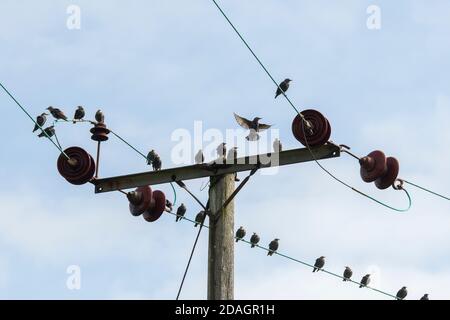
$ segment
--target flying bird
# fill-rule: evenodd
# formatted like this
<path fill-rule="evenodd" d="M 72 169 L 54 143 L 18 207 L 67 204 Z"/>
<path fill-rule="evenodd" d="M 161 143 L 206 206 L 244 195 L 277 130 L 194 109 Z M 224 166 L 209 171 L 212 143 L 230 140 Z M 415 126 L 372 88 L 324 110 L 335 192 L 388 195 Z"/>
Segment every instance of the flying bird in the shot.
<path fill-rule="evenodd" d="M 282 82 L 280 83 L 278 89 L 277 87 L 275 98 L 277 98 L 282 92 L 286 92 L 289 88 L 289 84 L 292 80 L 288 78 Z"/>
<path fill-rule="evenodd" d="M 161 170 L 162 166 L 162 162 L 160 157 L 157 154 L 152 162 L 152 167 L 154 171 L 158 171 Z"/>
<path fill-rule="evenodd" d="M 362 279 L 360 283 L 360 284 L 359 288 L 361 288 L 369 285 L 370 281 L 370 274 L 366 274 Z"/>
<path fill-rule="evenodd" d="M 226 143 L 224 142 L 225 143 L 221 143 L 216 149 L 217 153 L 219 158 L 225 158 L 226 156 L 226 151 L 227 151 L 226 147 Z"/>
<path fill-rule="evenodd" d="M 236 232 L 236 242 L 237 242 L 245 237 L 246 233 L 245 229 L 241 226 L 240 227 Z"/>
<path fill-rule="evenodd" d="M 51 126 L 46 128 L 37 136 L 41 138 L 44 137 L 51 137 L 55 135 L 55 131 L 54 126 Z"/>
<path fill-rule="evenodd" d="M 255 247 L 259 242 L 260 241 L 260 237 L 255 233 L 254 232 L 250 239 L 251 244 L 251 248 Z"/>
<path fill-rule="evenodd" d="M 41 115 L 37 116 L 36 121 L 37 124 L 35 126 L 33 130 L 33 132 L 37 131 L 40 127 L 43 127 L 46 122 L 47 118 L 46 117 L 47 113 L 42 113 Z"/>
<path fill-rule="evenodd" d="M 205 211 L 201 210 L 203 211 L 201 211 L 196 215 L 195 219 L 195 223 L 194 227 L 196 227 L 200 224 L 201 224 L 203 220 L 205 215 Z"/>
<path fill-rule="evenodd" d="M 63 120 L 67 121 L 67 117 L 65 115 L 60 109 L 56 108 L 50 107 L 47 108 L 47 109 L 56 120 Z"/>
<path fill-rule="evenodd" d="M 245 138 L 249 141 L 254 141 L 259 140 L 259 137 L 258 132 L 260 132 L 270 128 L 271 126 L 272 125 L 262 124 L 258 122 L 263 118 L 256 117 L 252 120 L 249 120 L 234 113 L 234 118 L 235 116 L 236 121 L 241 127 L 245 129 L 249 129 L 250 131 L 249 135 Z"/>
<path fill-rule="evenodd" d="M 195 156 L 195 163 L 198 164 L 202 164 L 204 161 L 204 156 L 202 150 L 200 149 Z"/>
<path fill-rule="evenodd" d="M 421 298 L 420 300 L 429 300 L 428 294 L 424 294 Z"/>
<path fill-rule="evenodd" d="M 269 250 L 267 255 L 270 256 L 272 256 L 274 252 L 278 249 L 279 245 L 279 239 L 278 238 L 274 239 L 274 240 L 270 242 L 269 246 Z"/>
<path fill-rule="evenodd" d="M 273 143 L 273 148 L 275 153 L 281 152 L 282 150 L 282 145 L 281 141 L 277 138 L 276 138 Z"/>
<path fill-rule="evenodd" d="M 85 116 L 85 112 L 83 107 L 82 106 L 78 106 L 76 110 L 74 115 L 74 119 L 73 123 L 75 124 L 76 122 L 75 120 L 82 120 Z"/>
<path fill-rule="evenodd" d="M 343 281 L 347 281 L 350 280 L 350 279 L 353 274 L 353 272 L 350 267 L 346 266 L 343 274 Z"/>
<path fill-rule="evenodd" d="M 183 203 L 178 207 L 176 215 L 176 222 L 181 221 L 184 216 L 186 212 L 186 207 Z"/>
<path fill-rule="evenodd" d="M 325 258 L 326 257 L 322 256 L 318 258 L 317 258 L 315 262 L 313 272 L 316 272 L 323 268 L 325 264 Z"/>
<path fill-rule="evenodd" d="M 396 296 L 398 300 L 403 300 L 407 295 L 407 287 L 403 286 L 405 287 L 403 287 L 397 292 Z"/>
<path fill-rule="evenodd" d="M 104 119 L 105 120 L 103 112 L 100 110 L 98 110 L 95 115 L 95 120 L 99 123 L 104 123 Z"/>

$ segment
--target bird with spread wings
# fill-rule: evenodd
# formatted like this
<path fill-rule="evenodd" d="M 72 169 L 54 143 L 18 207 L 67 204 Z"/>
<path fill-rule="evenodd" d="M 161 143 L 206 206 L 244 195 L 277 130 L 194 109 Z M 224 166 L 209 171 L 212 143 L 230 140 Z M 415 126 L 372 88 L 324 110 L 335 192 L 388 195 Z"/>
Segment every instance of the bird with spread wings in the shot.
<path fill-rule="evenodd" d="M 253 120 L 249 120 L 234 113 L 234 118 L 235 116 L 236 121 L 241 127 L 245 129 L 249 129 L 250 131 L 249 135 L 245 138 L 249 141 L 254 141 L 259 140 L 259 137 L 258 132 L 268 129 L 272 126 L 271 125 L 259 123 L 259 120 L 263 119 L 256 116 Z"/>

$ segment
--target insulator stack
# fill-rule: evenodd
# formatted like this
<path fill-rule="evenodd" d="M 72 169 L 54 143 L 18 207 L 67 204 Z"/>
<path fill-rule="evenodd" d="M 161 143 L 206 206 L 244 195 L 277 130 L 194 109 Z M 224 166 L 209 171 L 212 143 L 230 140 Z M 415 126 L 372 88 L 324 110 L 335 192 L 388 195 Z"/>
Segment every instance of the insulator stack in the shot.
<path fill-rule="evenodd" d="M 323 145 L 328 142 L 331 135 L 331 126 L 327 118 L 322 115 L 318 110 L 309 109 L 301 112 L 303 119 L 299 114 L 295 117 L 292 123 L 292 131 L 294 136 L 302 145 L 307 146 L 314 147 Z"/>
<path fill-rule="evenodd" d="M 394 184 L 398 176 L 399 170 L 399 163 L 397 159 L 393 157 L 386 157 L 382 151 L 377 150 L 370 153 L 364 157 L 359 160 L 361 166 L 360 170 L 360 174 L 363 181 L 370 183 L 371 182 L 375 182 L 376 187 L 380 189 L 386 189 Z"/>
<path fill-rule="evenodd" d="M 139 187 L 134 191 L 128 193 L 127 197 L 129 201 L 129 208 L 132 215 L 137 216 L 142 214 L 145 220 L 149 222 L 153 222 L 158 220 L 164 211 L 166 206 L 166 199 L 165 194 L 161 191 L 157 190 L 153 191 L 149 186 L 142 186 L 144 187 Z"/>
<path fill-rule="evenodd" d="M 84 184 L 88 182 L 93 178 L 95 171 L 96 166 L 94 160 L 91 155 L 81 148 L 77 147 L 70 147 L 63 151 L 69 158 L 68 160 L 63 153 L 60 155 L 57 161 L 57 167 L 60 174 L 70 183 L 76 185 L 80 185 Z"/>
<path fill-rule="evenodd" d="M 91 139 L 98 142 L 107 141 L 108 139 L 108 135 L 110 132 L 110 131 L 106 126 L 104 123 L 101 122 L 97 123 L 96 123 L 93 128 L 89 129 L 92 134 Z"/>

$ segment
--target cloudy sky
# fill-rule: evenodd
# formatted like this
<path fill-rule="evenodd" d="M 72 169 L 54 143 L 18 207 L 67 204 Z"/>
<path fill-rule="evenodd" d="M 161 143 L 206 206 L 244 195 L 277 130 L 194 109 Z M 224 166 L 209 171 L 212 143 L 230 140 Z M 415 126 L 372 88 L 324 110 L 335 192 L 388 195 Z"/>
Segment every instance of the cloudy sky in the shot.
<path fill-rule="evenodd" d="M 35 116 L 52 104 L 72 113 L 76 105 L 84 105 L 91 118 L 99 107 L 105 112 L 107 124 L 144 152 L 154 147 L 162 156 L 164 168 L 175 166 L 170 153 L 176 144 L 170 137 L 176 129 L 194 130 L 194 121 L 202 121 L 203 129 L 234 129 L 233 111 L 248 117 L 259 115 L 276 127 L 286 149 L 301 147 L 289 130 L 295 114 L 284 99 L 273 100 L 275 88 L 209 0 L 129 1 L 59 1 L 3 0 L 0 4 L 0 79 Z M 350 145 L 360 156 L 378 148 L 400 160 L 402 177 L 446 193 L 448 184 L 450 96 L 450 20 L 450 3 L 445 0 L 358 1 L 290 0 L 227 0 L 220 3 L 277 79 L 293 78 L 289 95 L 299 109 L 317 108 L 327 116 L 333 127 L 332 140 Z M 197 231 L 189 222 L 176 224 L 170 214 L 151 224 L 130 215 L 126 199 L 120 193 L 94 194 L 91 184 L 78 187 L 68 184 L 56 171 L 57 148 L 31 134 L 33 124 L 4 93 L 0 93 L 0 104 L 3 120 L 0 160 L 0 299 L 50 299 L 174 299 Z M 449 253 L 450 203 L 410 188 L 414 206 L 409 212 L 400 214 L 381 207 L 334 182 L 313 163 L 282 167 L 275 175 L 256 174 L 236 199 L 235 224 L 260 233 L 262 245 L 280 237 L 280 252 L 311 263 L 320 255 L 327 256 L 327 268 L 340 274 L 346 265 L 353 267 L 355 280 L 371 272 L 375 287 L 395 294 L 400 287 L 408 286 L 410 299 L 418 299 L 426 292 L 433 299 L 450 299 L 450 264 Z M 277 256 L 268 258 L 264 252 L 239 243 L 235 249 L 235 297 L 239 299 L 386 299 L 383 295 L 348 284 Z M 408 205 L 403 193 L 392 190 L 380 191 L 360 180 L 358 163 L 344 154 L 340 159 L 323 161 L 324 165 L 350 184 L 396 207 Z M 112 137 L 103 147 L 101 173 L 103 177 L 148 170 L 142 158 Z M 203 232 L 182 293 L 182 299 L 202 299 L 206 298 L 207 234 Z M 89 139 L 88 126 L 60 125 L 57 132 L 64 147 L 78 145 L 95 154 L 95 143 Z M 81 267 L 81 290 L 67 289 L 67 267 L 74 265 Z M 81 29 L 67 29 L 67 7 L 73 4 L 81 8 Z M 381 11 L 381 30 L 367 29 L 367 7 L 377 5 Z M 177 201 L 186 203 L 191 219 L 201 209 L 179 188 Z M 203 180 L 187 184 L 204 202 L 208 192 L 200 190 Z M 172 199 L 170 186 L 159 186 Z"/>

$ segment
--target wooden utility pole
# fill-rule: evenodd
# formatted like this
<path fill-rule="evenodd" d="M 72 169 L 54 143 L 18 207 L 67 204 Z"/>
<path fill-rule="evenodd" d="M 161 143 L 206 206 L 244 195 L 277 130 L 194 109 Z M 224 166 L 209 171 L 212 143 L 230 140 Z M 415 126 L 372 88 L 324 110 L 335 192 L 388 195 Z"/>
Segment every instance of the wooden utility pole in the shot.
<path fill-rule="evenodd" d="M 209 194 L 211 215 L 209 221 L 208 271 L 208 275 L 207 296 L 208 300 L 230 300 L 234 299 L 234 201 L 231 201 L 226 207 L 222 209 L 223 204 L 231 196 L 235 189 L 235 174 L 227 174 L 220 176 L 212 176 L 210 179 L 210 186 Z"/>

